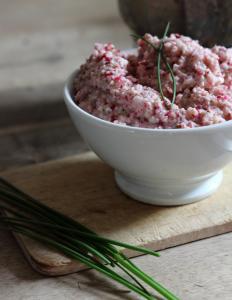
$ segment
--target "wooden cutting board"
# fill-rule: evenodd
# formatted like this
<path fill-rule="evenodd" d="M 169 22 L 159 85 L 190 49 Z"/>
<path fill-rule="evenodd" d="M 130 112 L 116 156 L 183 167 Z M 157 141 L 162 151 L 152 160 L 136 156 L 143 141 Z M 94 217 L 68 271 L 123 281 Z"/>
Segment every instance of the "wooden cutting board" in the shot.
<path fill-rule="evenodd" d="M 217 192 L 209 198 L 198 203 L 176 207 L 157 207 L 141 203 L 131 199 L 123 194 L 116 186 L 114 181 L 113 170 L 101 161 L 92 153 L 88 153 L 64 159 L 10 171 L 1 175 L 28 193 L 52 207 L 77 220 L 102 235 L 137 245 L 144 245 L 156 250 L 159 250 L 227 232 L 232 231 L 232 165 L 226 168 L 223 184 Z M 15 235 L 27 258 L 34 269 L 46 275 L 58 275 L 71 273 L 86 268 L 82 265 L 75 262 L 53 250 L 20 235 Z M 125 253 L 132 257 L 138 255 L 137 253 L 130 251 Z"/>

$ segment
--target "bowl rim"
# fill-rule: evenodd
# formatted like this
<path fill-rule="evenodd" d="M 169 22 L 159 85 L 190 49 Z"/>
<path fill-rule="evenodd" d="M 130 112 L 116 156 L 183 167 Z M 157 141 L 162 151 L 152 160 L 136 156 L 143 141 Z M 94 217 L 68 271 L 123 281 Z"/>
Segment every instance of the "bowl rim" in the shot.
<path fill-rule="evenodd" d="M 71 94 L 71 89 L 73 86 L 74 79 L 79 69 L 75 69 L 67 79 L 65 83 L 64 90 L 64 96 L 65 102 L 69 104 L 73 108 L 83 115 L 84 117 L 89 119 L 93 122 L 99 123 L 99 124 L 117 129 L 126 130 L 137 132 L 156 133 L 181 133 L 190 132 L 188 133 L 204 132 L 223 129 L 228 127 L 232 127 L 232 120 L 226 121 L 221 123 L 203 126 L 199 127 L 187 128 L 170 128 L 166 129 L 162 128 L 146 128 L 127 125 L 118 124 L 107 121 L 99 118 L 93 115 L 92 115 L 81 108 L 75 103 L 73 98 Z"/>

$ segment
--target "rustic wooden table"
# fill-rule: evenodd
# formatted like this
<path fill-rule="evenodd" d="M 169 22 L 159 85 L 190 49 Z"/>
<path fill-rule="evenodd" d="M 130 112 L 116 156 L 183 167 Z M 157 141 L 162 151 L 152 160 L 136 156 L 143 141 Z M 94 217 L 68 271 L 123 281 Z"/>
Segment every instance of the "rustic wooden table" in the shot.
<path fill-rule="evenodd" d="M 16 1 L 0 0 L 0 36 L 1 40 L 0 55 L 0 171 L 29 164 L 33 164 L 59 158 L 86 151 L 87 147 L 75 131 L 68 117 L 62 99 L 62 86 L 67 75 L 82 62 L 91 50 L 94 41 L 112 41 L 122 48 L 128 48 L 132 45 L 128 30 L 119 17 L 115 0 L 40 0 L 20 0 Z M 214 300 L 218 299 L 227 300 L 232 300 L 232 257 L 231 253 L 232 243 L 232 234 L 226 234 L 220 236 L 165 250 L 159 260 L 146 256 L 139 257 L 133 260 L 146 271 L 159 280 L 185 300 Z M 107 299 L 135 299 L 134 295 L 104 279 L 93 271 L 88 271 L 63 277 L 53 278 L 46 278 L 34 272 L 25 261 L 16 243 L 10 234 L 0 231 L 0 299 L 9 300 L 16 300 Z"/>

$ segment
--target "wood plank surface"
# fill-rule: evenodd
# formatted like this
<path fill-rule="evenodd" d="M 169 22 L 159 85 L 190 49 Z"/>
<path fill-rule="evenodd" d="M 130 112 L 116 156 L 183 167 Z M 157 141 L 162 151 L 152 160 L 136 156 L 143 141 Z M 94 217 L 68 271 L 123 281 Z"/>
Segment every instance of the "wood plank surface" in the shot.
<path fill-rule="evenodd" d="M 0 130 L 0 171 L 21 166 L 38 163 L 54 159 L 62 158 L 71 155 L 77 154 L 87 150 L 88 148 L 72 124 L 70 119 L 66 119 L 57 121 L 38 123 L 18 126 L 7 128 Z"/>
<path fill-rule="evenodd" d="M 14 37 L 23 32 L 26 34 L 33 34 L 38 32 L 43 33 L 54 30 L 58 31 L 69 28 L 74 28 L 83 25 L 91 25 L 94 27 L 100 23 L 104 23 L 108 24 L 120 20 L 119 14 L 117 6 L 117 1 L 113 0 L 65 0 L 67 1 L 59 0 L 20 0 L 16 1 L 12 0 L 1 0 L 0 21 L 0 37 L 3 38 L 7 36 L 11 38 Z"/>
<path fill-rule="evenodd" d="M 61 118 L 66 117 L 66 111 L 63 104 L 63 89 L 64 83 L 70 73 L 86 60 L 91 52 L 95 42 L 112 42 L 120 48 L 124 49 L 132 46 L 132 40 L 129 35 L 130 31 L 122 21 L 118 12 L 116 0 L 72 0 L 64 1 L 60 0 L 38 1 L 19 0 L 15 1 L 2 0 L 0 12 L 0 36 L 1 40 L 0 55 L 0 126 L 8 126 Z"/>
<path fill-rule="evenodd" d="M 146 272 L 161 282 L 179 296 L 181 300 L 231 300 L 232 288 L 231 282 L 232 274 L 232 257 L 231 253 L 232 243 L 232 234 L 226 234 L 173 248 L 162 251 L 160 259 L 148 256 L 138 257 L 132 260 Z M 88 300 L 137 300 L 141 299 L 123 288 L 108 280 L 91 270 L 86 271 L 66 276 L 51 278 L 44 277 L 33 271 L 23 258 L 13 238 L 8 234 L 4 232 L 0 232 L 0 271 L 1 275 L 0 280 L 0 288 L 1 294 L 0 299 L 9 300 Z"/>
<path fill-rule="evenodd" d="M 67 116 L 62 101 L 62 86 L 67 73 L 77 66 L 91 49 L 94 42 L 98 39 L 103 41 L 109 38 L 122 48 L 131 47 L 131 42 L 128 38 L 129 31 L 121 21 L 118 13 L 116 0 L 0 0 L 0 36 L 1 40 L 0 57 L 0 101 L 0 170 L 12 169 L 16 166 L 27 165 L 75 154 L 87 148 L 77 135 L 70 122 L 60 120 Z M 168 249 L 161 252 L 161 258 L 155 259 L 148 256 L 136 257 L 133 261 L 176 293 L 183 300 L 231 300 L 232 288 L 231 282 L 232 276 L 232 257 L 231 253 L 232 243 L 232 233 Z M 138 299 L 132 294 L 92 271 L 87 271 L 63 277 L 47 278 L 36 273 L 27 265 L 13 238 L 8 233 L 0 232 L 0 299 L 9 300 L 61 300 L 65 299 L 100 300 Z M 72 53 L 70 46 L 76 47 Z M 67 59 L 69 66 L 64 65 Z M 52 53 L 54 48 L 56 56 Z"/>
<path fill-rule="evenodd" d="M 135 201 L 122 194 L 116 186 L 113 177 L 113 170 L 97 158 L 94 153 L 91 152 L 65 159 L 16 170 L 3 174 L 3 176 L 30 194 L 67 215 L 77 220 L 101 235 L 133 244 L 146 246 L 156 250 L 163 249 L 208 237 L 232 231 L 232 166 L 227 167 L 224 171 L 225 175 L 223 185 L 214 195 L 207 199 L 190 205 L 175 207 L 156 207 Z M 58 275 L 70 273 L 82 269 L 82 265 L 73 264 L 71 260 L 33 241 L 17 236 L 27 256 L 35 269 L 47 275 Z M 138 254 L 130 251 L 125 251 L 130 257 Z"/>

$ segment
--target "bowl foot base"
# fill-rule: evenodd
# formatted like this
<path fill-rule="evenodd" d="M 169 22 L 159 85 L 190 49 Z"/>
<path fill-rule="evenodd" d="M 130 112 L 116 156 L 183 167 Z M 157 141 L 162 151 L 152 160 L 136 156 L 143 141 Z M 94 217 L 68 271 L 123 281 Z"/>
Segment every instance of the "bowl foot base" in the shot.
<path fill-rule="evenodd" d="M 222 181 L 223 175 L 222 171 L 199 178 L 190 179 L 170 180 L 162 180 L 146 181 L 139 179 L 135 177 L 128 176 L 115 171 L 115 176 L 116 182 L 119 188 L 126 194 L 136 200 L 155 205 L 169 206 L 176 205 L 182 205 L 191 203 L 199 201 L 209 196 L 215 192 L 220 185 Z"/>

